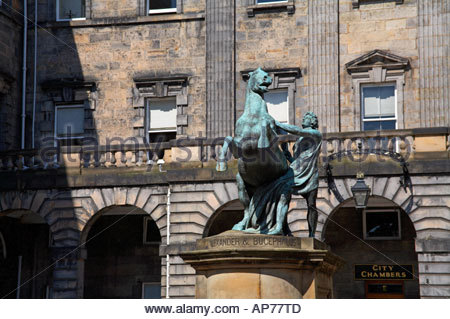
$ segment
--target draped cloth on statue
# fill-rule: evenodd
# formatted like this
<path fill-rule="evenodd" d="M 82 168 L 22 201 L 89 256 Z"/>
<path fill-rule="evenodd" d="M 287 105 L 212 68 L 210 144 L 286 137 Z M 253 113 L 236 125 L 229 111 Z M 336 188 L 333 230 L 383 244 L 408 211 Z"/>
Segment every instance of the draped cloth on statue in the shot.
<path fill-rule="evenodd" d="M 247 232 L 267 233 L 276 225 L 277 219 L 277 208 L 283 195 L 290 198 L 290 194 L 304 195 L 318 188 L 318 170 L 317 165 L 322 143 L 322 139 L 314 136 L 300 137 L 294 145 L 294 155 L 288 171 L 282 176 L 276 180 L 257 189 L 250 202 L 249 209 L 250 216 L 245 227 Z M 287 221 L 283 227 L 285 235 L 288 232 Z"/>

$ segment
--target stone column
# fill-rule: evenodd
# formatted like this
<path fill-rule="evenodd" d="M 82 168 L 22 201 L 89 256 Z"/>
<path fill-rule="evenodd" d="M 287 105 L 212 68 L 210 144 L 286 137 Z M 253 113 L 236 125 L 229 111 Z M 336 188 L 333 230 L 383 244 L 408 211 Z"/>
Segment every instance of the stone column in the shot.
<path fill-rule="evenodd" d="M 53 261 L 56 261 L 53 272 L 53 299 L 71 299 L 79 297 L 77 292 L 78 278 L 78 265 L 77 258 L 78 260 L 77 251 L 72 247 L 58 248 L 54 247 L 52 250 L 52 255 Z"/>
<path fill-rule="evenodd" d="M 338 1 L 332 0 L 309 0 L 308 15 L 308 108 L 317 114 L 319 121 L 319 127 L 325 132 L 335 132 L 339 131 L 339 72 L 338 5 Z"/>
<path fill-rule="evenodd" d="M 450 125 L 450 113 L 448 103 L 450 96 L 449 59 L 450 17 L 450 4 L 448 1 L 436 0 L 429 0 L 425 1 L 418 1 L 418 36 L 419 64 L 420 113 L 421 127 L 446 126 Z"/>
<path fill-rule="evenodd" d="M 234 37 L 235 25 L 235 0 L 223 0 L 219 1 L 206 1 L 206 74 L 207 78 L 206 85 L 207 121 L 207 138 L 231 136 L 234 130 L 235 114 L 235 101 L 235 41 Z"/>

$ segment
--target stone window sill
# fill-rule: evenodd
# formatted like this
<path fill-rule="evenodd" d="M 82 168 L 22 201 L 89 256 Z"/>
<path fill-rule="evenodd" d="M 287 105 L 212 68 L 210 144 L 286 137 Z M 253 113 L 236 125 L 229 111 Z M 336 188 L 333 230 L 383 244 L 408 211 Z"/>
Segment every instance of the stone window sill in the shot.
<path fill-rule="evenodd" d="M 193 13 L 179 14 L 169 13 L 167 14 L 158 14 L 146 16 L 128 17 L 97 18 L 77 21 L 60 21 L 48 22 L 44 24 L 45 27 L 50 28 L 55 28 L 76 27 L 80 28 L 85 27 L 107 26 L 118 25 L 147 24 L 153 23 L 168 22 L 176 22 L 192 20 L 205 20 L 205 13 Z"/>
<path fill-rule="evenodd" d="M 256 13 L 263 13 L 274 12 L 285 11 L 289 14 L 293 14 L 295 12 L 295 8 L 294 1 L 290 0 L 286 2 L 274 3 L 260 4 L 252 5 L 247 7 L 247 13 L 248 17 L 254 17 Z"/>

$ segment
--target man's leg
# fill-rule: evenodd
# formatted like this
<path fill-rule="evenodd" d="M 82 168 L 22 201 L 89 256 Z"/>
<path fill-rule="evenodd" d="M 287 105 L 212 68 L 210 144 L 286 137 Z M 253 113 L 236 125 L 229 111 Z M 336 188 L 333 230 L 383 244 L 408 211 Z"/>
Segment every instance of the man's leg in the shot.
<path fill-rule="evenodd" d="M 305 195 L 305 198 L 307 202 L 308 208 L 307 219 L 308 223 L 309 237 L 314 237 L 317 225 L 318 215 L 318 213 L 316 207 L 317 189 L 314 190 Z"/>

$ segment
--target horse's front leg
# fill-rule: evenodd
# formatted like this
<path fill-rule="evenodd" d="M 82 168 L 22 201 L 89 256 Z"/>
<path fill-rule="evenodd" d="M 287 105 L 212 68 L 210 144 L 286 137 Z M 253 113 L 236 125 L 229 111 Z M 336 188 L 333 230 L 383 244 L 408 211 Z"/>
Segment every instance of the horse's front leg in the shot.
<path fill-rule="evenodd" d="M 219 157 L 217 161 L 216 168 L 217 171 L 226 171 L 227 169 L 227 158 L 226 160 L 228 150 L 230 145 L 233 141 L 233 137 L 229 136 L 224 139 L 224 143 L 220 152 Z"/>

